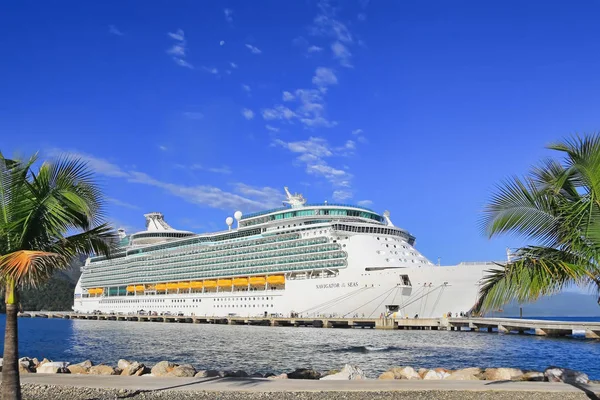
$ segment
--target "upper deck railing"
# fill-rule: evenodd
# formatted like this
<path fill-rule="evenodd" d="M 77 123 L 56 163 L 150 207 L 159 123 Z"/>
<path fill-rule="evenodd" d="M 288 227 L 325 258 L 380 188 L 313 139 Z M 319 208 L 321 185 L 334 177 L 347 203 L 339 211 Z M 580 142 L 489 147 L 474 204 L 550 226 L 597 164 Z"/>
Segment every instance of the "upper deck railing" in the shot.
<path fill-rule="evenodd" d="M 275 212 L 289 210 L 300 210 L 304 208 L 311 207 L 327 207 L 331 206 L 336 207 L 348 207 L 352 208 L 367 211 L 379 215 L 377 212 L 368 208 L 355 205 L 338 203 L 309 203 L 311 204 L 306 204 L 302 207 L 295 208 L 289 207 L 281 207 L 259 212 L 249 214 L 242 216 L 241 220 L 243 220 L 260 216 L 269 214 Z"/>

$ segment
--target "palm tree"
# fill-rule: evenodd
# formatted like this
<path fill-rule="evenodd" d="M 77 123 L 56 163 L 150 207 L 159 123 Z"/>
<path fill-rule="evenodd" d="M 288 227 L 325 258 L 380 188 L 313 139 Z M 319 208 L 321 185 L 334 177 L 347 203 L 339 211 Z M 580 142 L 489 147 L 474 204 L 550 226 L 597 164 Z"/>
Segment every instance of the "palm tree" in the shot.
<path fill-rule="evenodd" d="M 522 179 L 517 177 L 505 181 L 499 186 L 484 211 L 481 227 L 489 238 L 502 234 L 513 234 L 528 239 L 532 244 L 518 249 L 507 263 L 499 264 L 500 268 L 489 270 L 480 289 L 478 302 L 473 309 L 475 313 L 497 308 L 513 300 L 520 303 L 533 301 L 543 295 L 556 294 L 566 287 L 574 284 L 600 291 L 600 134 L 578 136 L 556 143 L 550 144 L 548 148 L 558 152 L 563 158 L 545 160 Z"/>
<path fill-rule="evenodd" d="M 3 400 L 21 398 L 18 362 L 18 341 L 17 318 L 19 299 L 19 290 L 24 287 L 35 287 L 46 281 L 56 270 L 67 268 L 74 256 L 93 252 L 109 255 L 116 243 L 114 231 L 103 221 L 103 197 L 86 164 L 80 160 L 67 157 L 41 164 L 35 173 L 33 167 L 37 160 L 37 155 L 25 161 L 6 159 L 0 152 L 0 280 L 5 289 L 6 319 L 1 392 Z"/>

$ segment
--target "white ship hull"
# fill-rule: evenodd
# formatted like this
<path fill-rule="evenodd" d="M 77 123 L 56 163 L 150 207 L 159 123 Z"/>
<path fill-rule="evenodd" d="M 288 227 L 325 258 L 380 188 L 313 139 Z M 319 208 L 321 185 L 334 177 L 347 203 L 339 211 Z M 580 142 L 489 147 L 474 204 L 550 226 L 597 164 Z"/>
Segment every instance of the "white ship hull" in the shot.
<path fill-rule="evenodd" d="M 296 313 L 304 317 L 323 315 L 341 317 L 378 317 L 382 314 L 395 314 L 396 318 L 413 317 L 440 317 L 449 312 L 454 314 L 467 311 L 476 303 L 480 280 L 490 268 L 494 267 L 493 263 L 472 263 L 453 266 L 437 266 L 414 257 L 404 260 L 396 257 L 397 252 L 416 255 L 426 261 L 414 248 L 405 242 L 391 236 L 344 233 L 329 231 L 330 239 L 342 244 L 347 254 L 347 267 L 339 269 L 335 276 L 323 277 L 319 275 L 286 279 L 284 288 L 277 289 L 239 290 L 235 288 L 221 288 L 216 291 L 203 293 L 191 293 L 187 292 L 149 295 L 135 294 L 124 296 L 108 296 L 82 297 L 81 283 L 77 285 L 74 311 L 86 313 L 96 311 L 107 313 L 136 313 L 140 311 L 202 316 L 261 316 L 274 314 L 286 316 Z"/>

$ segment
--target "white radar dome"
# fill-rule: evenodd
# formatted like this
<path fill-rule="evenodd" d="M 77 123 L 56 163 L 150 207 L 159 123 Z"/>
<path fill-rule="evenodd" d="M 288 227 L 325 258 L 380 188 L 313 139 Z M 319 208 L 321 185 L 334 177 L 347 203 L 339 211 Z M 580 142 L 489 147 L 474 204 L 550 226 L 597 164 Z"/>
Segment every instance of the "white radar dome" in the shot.
<path fill-rule="evenodd" d="M 242 212 L 240 211 L 236 211 L 234 214 L 234 218 L 239 221 L 242 217 Z"/>
<path fill-rule="evenodd" d="M 227 217 L 226 219 L 226 223 L 229 227 L 230 226 L 233 224 L 233 218 L 231 217 Z"/>

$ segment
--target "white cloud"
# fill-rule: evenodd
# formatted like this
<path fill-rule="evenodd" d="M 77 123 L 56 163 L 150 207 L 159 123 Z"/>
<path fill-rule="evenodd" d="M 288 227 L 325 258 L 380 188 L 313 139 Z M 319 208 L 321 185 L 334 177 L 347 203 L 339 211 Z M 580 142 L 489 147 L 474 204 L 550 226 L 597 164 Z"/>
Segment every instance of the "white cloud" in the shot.
<path fill-rule="evenodd" d="M 373 203 L 373 201 L 371 200 L 362 200 L 357 202 L 357 205 L 364 207 L 368 207 L 372 205 Z"/>
<path fill-rule="evenodd" d="M 183 112 L 183 114 L 186 118 L 196 120 L 202 119 L 205 116 L 200 112 L 196 112 L 190 111 L 188 112 Z"/>
<path fill-rule="evenodd" d="M 289 120 L 296 117 L 295 112 L 290 109 L 282 105 L 278 105 L 274 108 L 266 109 L 262 110 L 262 115 L 265 120 Z"/>
<path fill-rule="evenodd" d="M 345 148 L 350 150 L 354 150 L 356 147 L 356 145 L 354 141 L 350 140 L 348 140 L 345 145 Z"/>
<path fill-rule="evenodd" d="M 140 209 L 140 207 L 114 198 L 109 197 L 105 197 L 105 200 L 109 203 L 111 203 L 118 206 L 131 209 L 138 210 Z"/>
<path fill-rule="evenodd" d="M 352 198 L 353 195 L 352 192 L 345 190 L 337 190 L 335 191 L 334 191 L 332 196 L 334 200 L 339 201 L 344 201 L 350 198 Z"/>
<path fill-rule="evenodd" d="M 313 53 L 320 52 L 324 49 L 323 48 L 315 45 L 311 45 L 313 46 L 308 47 L 307 52 L 309 53 Z"/>
<path fill-rule="evenodd" d="M 168 36 L 175 40 L 182 42 L 185 41 L 185 35 L 183 30 L 182 29 L 178 29 L 178 31 L 174 33 L 170 32 L 169 31 Z"/>
<path fill-rule="evenodd" d="M 185 59 L 187 50 L 187 44 L 185 38 L 185 34 L 182 29 L 178 29 L 176 33 L 170 32 L 168 34 L 169 37 L 175 40 L 175 43 L 167 50 L 167 54 L 171 55 L 174 62 L 179 66 L 188 68 L 193 69 L 193 65 L 191 64 Z"/>
<path fill-rule="evenodd" d="M 245 46 L 254 54 L 260 54 L 263 52 L 260 49 L 250 44 L 246 44 Z"/>
<path fill-rule="evenodd" d="M 208 67 L 204 66 L 203 65 L 202 70 L 211 74 L 217 75 L 219 72 L 217 68 L 213 67 Z"/>
<path fill-rule="evenodd" d="M 177 163 L 176 167 L 183 169 L 188 169 L 194 171 L 203 170 L 201 171 L 206 171 L 214 173 L 227 174 L 231 174 L 232 170 L 228 166 L 216 167 L 205 167 L 200 164 L 193 164 L 188 167 L 185 166 Z"/>
<path fill-rule="evenodd" d="M 272 132 L 279 132 L 279 128 L 275 127 L 271 125 L 268 124 L 264 127 L 268 130 Z"/>
<path fill-rule="evenodd" d="M 230 66 L 235 69 L 239 68 L 238 67 L 238 65 L 236 63 L 232 62 L 230 62 Z"/>
<path fill-rule="evenodd" d="M 351 68 L 352 66 L 350 61 L 351 53 L 345 45 L 338 41 L 336 41 L 331 45 L 331 49 L 334 55 L 334 58 L 338 59 L 341 65 L 345 67 Z"/>
<path fill-rule="evenodd" d="M 159 145 L 159 149 L 162 151 L 167 151 L 168 149 L 167 147 L 163 145 Z"/>
<path fill-rule="evenodd" d="M 313 84 L 319 87 L 325 87 L 325 86 L 337 84 L 338 82 L 337 78 L 335 74 L 331 69 L 323 67 L 318 67 L 315 72 L 315 74 L 312 80 Z"/>
<path fill-rule="evenodd" d="M 167 182 L 156 179 L 146 173 L 134 170 L 125 170 L 118 165 L 98 157 L 79 152 L 66 152 L 59 149 L 52 149 L 47 152 L 52 155 L 67 154 L 77 157 L 85 161 L 96 174 L 111 177 L 123 179 L 128 182 L 159 188 L 166 192 L 187 202 L 194 204 L 231 211 L 237 209 L 248 211 L 262 210 L 279 206 L 283 194 L 276 189 L 269 187 L 254 187 L 243 184 L 236 184 L 232 193 L 210 185 L 195 185 L 191 186 Z M 216 167 L 213 172 L 218 172 Z"/>
<path fill-rule="evenodd" d="M 232 13 L 233 15 L 233 10 L 227 8 L 223 10 L 224 12 L 225 19 L 228 23 L 232 23 L 233 22 Z"/>
<path fill-rule="evenodd" d="M 224 39 L 223 41 L 222 39 L 219 43 L 220 46 L 223 46 L 225 43 Z"/>
<path fill-rule="evenodd" d="M 282 100 L 285 101 L 292 101 L 296 98 L 295 97 L 292 93 L 288 91 L 284 91 L 282 96 Z"/>
<path fill-rule="evenodd" d="M 356 129 L 351 132 L 354 135 L 358 135 L 363 133 L 363 130 L 361 129 Z"/>
<path fill-rule="evenodd" d="M 357 16 L 357 20 L 363 22 L 366 20 L 366 14 L 362 13 L 359 13 Z"/>
<path fill-rule="evenodd" d="M 244 91 L 248 93 L 252 92 L 251 91 L 251 87 L 249 85 L 243 84 L 241 86 Z"/>
<path fill-rule="evenodd" d="M 252 110 L 245 108 L 243 109 L 242 110 L 242 115 L 248 120 L 250 120 L 254 118 L 254 113 Z"/>
<path fill-rule="evenodd" d="M 298 154 L 296 161 L 304 166 L 306 173 L 324 178 L 330 182 L 334 187 L 349 187 L 352 175 L 346 171 L 333 167 L 326 162 L 325 158 L 333 156 L 334 152 L 325 139 L 316 137 L 311 137 L 307 140 L 294 142 L 286 142 L 280 139 L 273 140 L 273 144 L 285 148 L 294 153 Z"/>
<path fill-rule="evenodd" d="M 119 36 L 123 36 L 124 35 L 117 27 L 113 25 L 109 25 L 109 33 L 115 35 Z"/>

